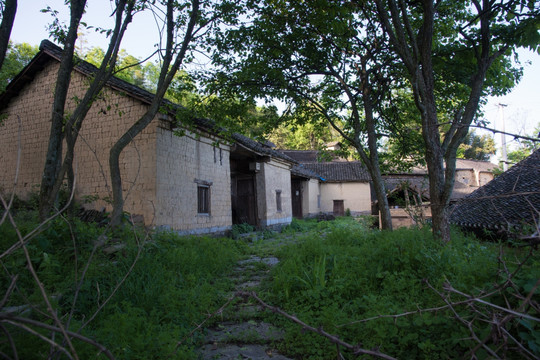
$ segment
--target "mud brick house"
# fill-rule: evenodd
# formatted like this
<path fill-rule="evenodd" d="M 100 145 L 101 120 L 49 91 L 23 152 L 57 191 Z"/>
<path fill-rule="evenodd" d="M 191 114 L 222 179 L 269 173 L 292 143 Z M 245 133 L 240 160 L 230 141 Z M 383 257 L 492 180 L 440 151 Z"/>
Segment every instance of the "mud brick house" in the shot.
<path fill-rule="evenodd" d="M 220 137 L 215 125 L 209 120 L 196 120 L 182 136 L 175 135 L 175 105 L 166 102 L 165 112 L 159 114 L 122 154 L 121 167 L 125 198 L 125 210 L 142 218 L 146 225 L 171 228 L 183 233 L 205 233 L 226 231 L 235 223 L 248 223 L 260 227 L 291 223 L 292 215 L 291 192 L 291 168 L 295 161 L 263 144 L 238 134 L 227 140 Z M 0 155 L 0 190 L 6 193 L 15 193 L 23 199 L 39 189 L 50 129 L 50 118 L 53 96 L 61 49 L 45 39 L 41 44 L 39 52 L 33 59 L 9 85 L 5 93 L 0 96 L 0 112 L 3 119 L 0 129 L 0 141 L 2 148 Z M 108 157 L 111 146 L 146 110 L 154 95 L 117 78 L 112 78 L 94 103 L 85 120 L 79 136 L 74 163 L 76 178 L 75 197 L 81 201 L 87 196 L 98 196 L 97 200 L 86 203 L 85 207 L 96 209 L 111 209 L 106 199 L 111 196 Z M 66 115 L 74 109 L 76 99 L 82 97 L 96 68 L 81 60 L 73 72 L 68 97 Z M 15 172 L 19 168 L 18 180 L 14 186 Z M 17 163 L 17 156 L 19 149 L 21 156 Z"/>
<path fill-rule="evenodd" d="M 370 214 L 372 205 L 371 178 L 364 165 L 358 161 L 348 161 L 338 158 L 328 159 L 328 154 L 323 154 L 315 150 L 281 150 L 282 153 L 298 162 L 293 168 L 292 174 L 293 202 L 293 215 L 298 218 L 301 212 L 295 211 L 295 203 L 302 203 L 302 217 L 310 217 L 321 213 L 342 216 L 348 209 L 352 215 Z"/>
<path fill-rule="evenodd" d="M 348 161 L 333 154 L 331 150 L 339 149 L 340 144 L 334 143 L 327 147 L 327 151 L 307 150 L 280 150 L 283 154 L 299 162 L 292 168 L 292 184 L 293 216 L 298 218 L 315 216 L 320 213 L 342 215 L 348 209 L 353 215 L 366 214 L 378 215 L 378 205 L 371 187 L 371 178 L 364 165 L 357 161 Z M 394 227 L 414 225 L 415 221 L 406 207 L 405 197 L 410 198 L 410 205 L 421 206 L 422 212 L 421 217 L 430 217 L 429 198 L 429 187 L 427 169 L 421 167 L 417 167 L 408 172 L 385 173 L 383 177 L 386 187 Z M 455 181 L 451 202 L 458 201 L 493 179 L 492 169 L 497 166 L 485 161 L 457 159 Z"/>
<path fill-rule="evenodd" d="M 540 222 L 540 148 L 528 157 L 517 164 L 485 185 L 481 186 L 469 195 L 460 200 L 451 210 L 451 222 L 464 228 L 482 233 L 486 230 L 505 235 L 523 235 L 538 239 Z"/>

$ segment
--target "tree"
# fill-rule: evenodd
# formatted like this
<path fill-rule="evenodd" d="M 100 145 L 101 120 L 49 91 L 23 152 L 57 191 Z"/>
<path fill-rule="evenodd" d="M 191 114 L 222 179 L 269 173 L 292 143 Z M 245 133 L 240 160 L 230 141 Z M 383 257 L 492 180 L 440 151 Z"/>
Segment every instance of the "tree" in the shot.
<path fill-rule="evenodd" d="M 204 36 L 210 29 L 218 27 L 219 22 L 235 21 L 234 20 L 239 9 L 235 3 L 224 1 L 219 2 L 198 0 L 180 2 L 173 0 L 163 0 L 156 5 L 165 8 L 160 10 L 166 15 L 164 24 L 165 30 L 164 48 L 159 51 L 161 58 L 159 77 L 156 87 L 156 92 L 145 114 L 132 125 L 116 142 L 112 147 L 109 154 L 109 163 L 113 196 L 113 208 L 111 216 L 111 224 L 115 226 L 121 223 L 124 203 L 119 159 L 120 155 L 127 145 L 151 123 L 162 106 L 163 100 L 171 83 L 179 70 L 185 63 L 193 58 L 192 52 L 199 42 L 203 42 Z M 178 115 L 187 115 L 184 111 Z"/>
<path fill-rule="evenodd" d="M 344 3 L 338 1 L 329 0 L 317 2 L 250 1 L 252 22 L 237 29 L 231 29 L 225 35 L 216 39 L 217 50 L 214 56 L 215 62 L 221 65 L 221 69 L 211 81 L 211 90 L 239 92 L 247 97 L 278 98 L 292 104 L 296 112 L 310 119 L 314 123 L 327 122 L 339 133 L 344 142 L 355 149 L 371 175 L 381 214 L 383 228 L 391 229 L 391 220 L 378 150 L 382 144 L 381 140 L 386 129 L 400 127 L 391 118 L 384 115 L 383 105 L 388 104 L 396 90 L 402 86 L 399 75 L 402 70 L 394 64 L 394 58 L 386 44 L 385 35 L 378 23 L 373 21 L 373 9 L 363 8 L 352 2 Z"/>
<path fill-rule="evenodd" d="M 8 50 L 10 37 L 15 18 L 17 7 L 17 0 L 2 0 L 0 3 L 0 10 L 2 14 L 2 20 L 0 24 L 0 69 L 2 68 L 7 50 Z"/>
<path fill-rule="evenodd" d="M 39 197 L 39 213 L 41 219 L 45 219 L 52 208 L 65 176 L 67 174 L 69 190 L 73 188 L 74 175 L 73 168 L 74 149 L 82 123 L 95 98 L 112 75 L 120 47 L 121 41 L 135 11 L 144 8 L 145 1 L 129 0 L 119 0 L 115 2 L 116 6 L 114 13 L 115 19 L 114 30 L 102 30 L 110 35 L 109 46 L 102 62 L 95 74 L 85 94 L 69 118 L 65 119 L 64 109 L 72 71 L 75 63 L 74 58 L 75 44 L 81 19 L 86 5 L 86 0 L 75 0 L 70 2 L 70 23 L 66 31 L 58 22 L 53 23 L 51 29 L 52 33 L 64 46 L 56 83 L 51 118 L 51 129 Z M 66 156 L 62 159 L 62 144 L 64 136 L 67 144 Z M 56 14 L 51 8 L 47 8 L 48 13 Z"/>
<path fill-rule="evenodd" d="M 0 71 L 0 92 L 3 92 L 10 81 L 27 65 L 39 50 L 37 46 L 33 46 L 26 43 L 14 44 L 10 42 L 9 44 L 4 63 Z"/>
<path fill-rule="evenodd" d="M 489 161 L 491 155 L 494 155 L 496 151 L 495 144 L 493 137 L 485 134 L 480 136 L 481 135 L 476 135 L 474 131 L 469 131 L 465 137 L 464 141 L 458 148 L 457 154 L 457 158 L 476 160 Z"/>
<path fill-rule="evenodd" d="M 327 144 L 333 141 L 338 141 L 342 138 L 334 132 L 327 122 L 319 123 L 307 122 L 305 123 L 291 123 L 283 124 L 275 129 L 269 134 L 268 139 L 275 144 L 279 148 L 283 149 L 304 150 L 318 150 L 325 149 Z"/>
<path fill-rule="evenodd" d="M 379 21 L 387 35 L 392 49 L 406 69 L 406 75 L 422 121 L 422 134 L 426 152 L 426 160 L 429 176 L 432 217 L 434 234 L 446 242 L 450 241 L 450 231 L 447 210 L 454 183 L 457 149 L 464 139 L 472 122 L 475 118 L 483 95 L 490 90 L 486 79 L 493 64 L 502 63 L 510 56 L 513 48 L 519 46 L 528 46 L 536 50 L 540 41 L 537 29 L 540 21 L 538 3 L 511 0 L 499 2 L 483 1 L 425 1 L 411 3 L 401 0 L 375 1 Z M 441 104 L 438 94 L 447 90 L 442 87 L 447 79 L 454 80 L 455 87 L 451 90 L 459 92 L 458 102 L 454 103 L 454 116 L 449 122 L 449 126 L 445 128 L 443 118 L 438 111 Z"/>

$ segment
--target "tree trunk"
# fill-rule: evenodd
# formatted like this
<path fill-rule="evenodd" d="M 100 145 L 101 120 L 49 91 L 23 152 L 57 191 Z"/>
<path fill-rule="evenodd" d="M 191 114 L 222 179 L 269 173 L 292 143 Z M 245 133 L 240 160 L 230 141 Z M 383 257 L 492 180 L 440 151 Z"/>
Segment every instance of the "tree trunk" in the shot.
<path fill-rule="evenodd" d="M 384 182 L 382 178 L 378 151 L 376 121 L 373 114 L 373 101 L 371 97 L 371 86 L 369 78 L 367 62 L 366 57 L 362 57 L 361 66 L 361 78 L 362 94 L 366 126 L 368 139 L 369 157 L 369 162 L 371 165 L 371 170 L 370 172 L 379 206 L 379 211 L 381 215 L 381 226 L 383 230 L 393 230 L 392 219 L 390 211 Z"/>
<path fill-rule="evenodd" d="M 66 123 L 64 131 L 67 148 L 65 158 L 50 195 L 50 198 L 56 198 L 64 179 L 66 172 L 69 176 L 73 176 L 73 165 L 75 145 L 84 120 L 96 97 L 111 77 L 115 66 L 122 39 L 128 26 L 132 19 L 132 15 L 135 2 L 129 2 L 126 7 L 126 0 L 119 0 L 116 4 L 116 14 L 115 27 L 112 34 L 107 51 L 102 61 L 100 68 L 94 76 L 90 85 L 81 101 L 78 104 L 71 117 Z M 68 181 L 68 191 L 72 193 L 74 181 Z M 125 12 L 125 18 L 122 17 Z"/>
<path fill-rule="evenodd" d="M 182 44 L 172 66 L 169 67 L 172 61 L 174 48 L 174 28 L 175 26 L 173 17 L 174 7 L 173 0 L 168 0 L 166 18 L 167 36 L 166 47 L 156 93 L 148 110 L 136 123 L 131 126 L 113 146 L 110 151 L 109 157 L 109 161 L 113 199 L 113 206 L 110 223 L 114 227 L 120 225 L 122 219 L 124 202 L 122 188 L 122 182 L 119 164 L 119 159 L 122 152 L 127 145 L 150 124 L 158 112 L 166 92 L 174 76 L 184 61 L 189 45 L 192 39 L 196 23 L 199 17 L 199 10 L 200 0 L 193 0 L 191 14 L 186 29 Z"/>
<path fill-rule="evenodd" d="M 64 122 L 64 110 L 73 67 L 73 57 L 79 24 L 83 14 L 86 3 L 86 0 L 72 0 L 70 3 L 71 9 L 70 24 L 68 33 L 65 41 L 55 89 L 51 119 L 51 127 L 49 141 L 41 184 L 39 206 L 39 216 L 41 220 L 45 220 L 53 207 L 57 196 L 53 196 L 53 188 L 60 170 L 62 153 L 63 130 Z"/>
<path fill-rule="evenodd" d="M 373 185 L 379 206 L 378 206 L 381 217 L 381 228 L 385 230 L 393 230 L 391 213 L 390 212 L 386 191 L 380 170 L 372 174 Z"/>
<path fill-rule="evenodd" d="M 0 70 L 2 67 L 3 63 L 8 48 L 10 36 L 12 29 L 16 13 L 17 7 L 17 0 L 6 0 L 4 4 L 4 10 L 2 14 L 2 21 L 0 25 Z"/>

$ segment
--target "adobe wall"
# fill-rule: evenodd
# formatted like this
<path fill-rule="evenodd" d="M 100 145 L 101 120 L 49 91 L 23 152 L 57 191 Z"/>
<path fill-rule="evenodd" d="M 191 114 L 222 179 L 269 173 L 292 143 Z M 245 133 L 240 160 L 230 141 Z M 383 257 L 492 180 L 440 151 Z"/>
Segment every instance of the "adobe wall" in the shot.
<path fill-rule="evenodd" d="M 455 173 L 455 180 L 460 182 L 469 186 L 478 186 L 478 181 L 477 183 L 476 178 L 474 170 L 470 169 L 461 169 L 463 170 L 458 169 Z"/>
<path fill-rule="evenodd" d="M 494 179 L 494 176 L 492 172 L 484 171 L 480 171 L 478 174 L 479 186 L 482 186 Z"/>
<path fill-rule="evenodd" d="M 187 134 L 181 137 L 177 136 L 171 131 L 163 129 L 157 129 L 157 197 L 156 210 L 157 214 L 155 224 L 159 226 L 169 226 L 181 233 L 199 233 L 222 232 L 231 228 L 232 224 L 231 187 L 230 161 L 229 162 L 230 148 L 225 145 L 214 146 L 213 139 L 200 136 L 196 141 L 193 134 Z M 210 192 L 210 214 L 198 214 L 197 201 L 197 191 L 198 181 L 209 184 Z"/>
<path fill-rule="evenodd" d="M 353 215 L 362 214 L 367 214 L 371 213 L 371 192 L 369 182 L 349 182 L 347 183 L 322 183 L 320 192 L 321 194 L 321 212 L 326 213 L 333 213 L 333 200 L 344 200 L 344 210 L 349 209 Z"/>
<path fill-rule="evenodd" d="M 291 184 L 290 165 L 273 159 L 268 162 L 261 163 L 261 169 L 256 175 L 257 199 L 258 217 L 259 225 L 263 227 L 286 224 L 289 224 L 292 220 L 292 211 Z M 276 192 L 280 191 L 281 197 L 281 211 L 277 210 Z"/>
<path fill-rule="evenodd" d="M 303 217 L 307 218 L 315 216 L 319 214 L 321 210 L 318 205 L 318 198 L 320 195 L 320 188 L 319 181 L 315 179 L 309 179 L 309 181 L 304 181 L 302 184 L 302 209 Z"/>
<path fill-rule="evenodd" d="M 3 170 L 0 175 L 0 186 L 9 194 L 13 189 L 13 182 L 16 166 L 17 150 L 19 146 L 21 150 L 19 179 L 15 188 L 15 193 L 23 198 L 28 197 L 30 192 L 39 190 L 50 129 L 50 120 L 54 89 L 59 63 L 52 61 L 34 77 L 10 103 L 4 111 L 8 116 L 0 130 L 0 142 L 3 148 L 0 154 L 0 163 Z M 101 199 L 84 205 L 88 208 L 111 208 L 104 199 L 112 197 L 110 186 L 110 176 L 108 160 L 110 147 L 132 123 L 144 113 L 146 106 L 135 100 L 121 95 L 110 89 L 104 89 L 103 93 L 93 105 L 84 121 L 76 147 L 74 167 L 76 174 L 75 197 L 79 200 L 88 195 L 96 195 Z M 125 199 L 125 210 L 134 214 L 143 215 L 147 225 L 154 214 L 152 203 L 155 203 L 155 133 L 157 121 L 155 121 L 125 149 L 120 159 Z M 88 79 L 77 72 L 73 72 L 66 109 L 66 115 L 75 109 L 75 97 L 81 98 L 88 85 Z M 20 144 L 17 135 L 18 131 L 18 118 L 20 118 L 22 134 Z"/>

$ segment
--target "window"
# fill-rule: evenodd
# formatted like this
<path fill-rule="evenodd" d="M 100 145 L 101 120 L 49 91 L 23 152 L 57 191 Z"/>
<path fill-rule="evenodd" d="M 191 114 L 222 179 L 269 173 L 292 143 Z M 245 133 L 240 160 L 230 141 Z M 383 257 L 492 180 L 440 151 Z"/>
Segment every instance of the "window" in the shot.
<path fill-rule="evenodd" d="M 209 214 L 210 212 L 210 187 L 205 185 L 198 185 L 197 189 L 198 205 L 198 213 L 201 214 Z"/>
<path fill-rule="evenodd" d="M 210 187 L 212 186 L 212 182 L 195 178 L 194 181 L 197 185 L 197 214 L 210 215 Z"/>
<path fill-rule="evenodd" d="M 281 190 L 276 190 L 276 204 L 277 212 L 282 212 L 282 207 L 281 194 Z"/>

